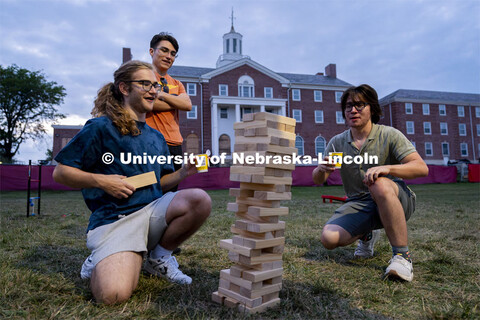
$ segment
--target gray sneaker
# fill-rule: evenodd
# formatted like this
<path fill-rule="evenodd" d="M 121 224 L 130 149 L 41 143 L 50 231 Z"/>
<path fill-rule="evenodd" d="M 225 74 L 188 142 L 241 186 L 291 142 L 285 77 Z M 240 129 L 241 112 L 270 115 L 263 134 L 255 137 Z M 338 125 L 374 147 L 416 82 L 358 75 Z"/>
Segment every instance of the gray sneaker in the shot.
<path fill-rule="evenodd" d="M 413 267 L 412 262 L 407 260 L 400 255 L 394 255 L 390 261 L 385 273 L 384 278 L 395 278 L 410 282 L 413 280 Z"/>
<path fill-rule="evenodd" d="M 374 251 L 374 247 L 375 243 L 379 240 L 381 230 L 372 230 L 372 235 L 371 239 L 367 241 L 363 240 L 359 240 L 358 243 L 356 250 L 355 248 L 354 257 L 357 258 L 368 258 L 373 257 Z"/>
<path fill-rule="evenodd" d="M 95 266 L 93 264 L 92 255 L 90 255 L 84 262 L 82 265 L 81 271 L 80 274 L 82 279 L 88 279 L 90 278 L 92 273 Z"/>
<path fill-rule="evenodd" d="M 192 278 L 186 275 L 178 268 L 179 264 L 174 256 L 170 256 L 170 258 L 165 260 L 159 259 L 147 258 L 144 266 L 144 270 L 148 273 L 152 275 L 164 278 L 170 282 L 180 284 L 192 284 Z"/>

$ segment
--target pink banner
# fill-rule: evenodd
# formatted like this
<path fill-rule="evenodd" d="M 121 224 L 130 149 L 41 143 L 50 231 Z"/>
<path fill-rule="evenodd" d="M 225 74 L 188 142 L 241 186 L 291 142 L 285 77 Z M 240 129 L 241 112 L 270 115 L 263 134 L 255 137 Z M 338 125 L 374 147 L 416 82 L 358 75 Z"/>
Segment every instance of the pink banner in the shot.
<path fill-rule="evenodd" d="M 189 177 L 180 183 L 179 189 L 192 188 L 199 188 L 207 190 L 220 189 L 227 189 L 233 187 L 238 187 L 240 183 L 229 181 L 229 167 L 223 167 L 219 168 L 209 168 L 208 172 L 204 173 L 200 173 Z M 0 191 L 4 191 L 27 190 L 28 176 L 28 166 L 24 165 L 0 165 Z M 455 166 L 429 166 L 429 176 L 410 180 L 406 180 L 407 184 L 448 183 L 455 183 L 457 176 L 457 170 Z M 292 175 L 293 181 L 292 186 L 314 186 L 312 179 L 312 172 L 315 166 L 302 166 L 296 168 Z M 42 166 L 42 190 L 74 190 L 53 181 L 52 174 L 55 166 Z M 327 185 L 342 185 L 342 181 L 340 175 L 340 171 L 336 170 L 329 177 L 327 181 Z M 38 187 L 38 170 L 39 166 L 32 166 L 31 176 L 32 178 L 31 189 L 35 191 Z M 469 176 L 474 181 L 480 181 L 480 165 L 469 165 L 469 169 L 473 173 Z"/>

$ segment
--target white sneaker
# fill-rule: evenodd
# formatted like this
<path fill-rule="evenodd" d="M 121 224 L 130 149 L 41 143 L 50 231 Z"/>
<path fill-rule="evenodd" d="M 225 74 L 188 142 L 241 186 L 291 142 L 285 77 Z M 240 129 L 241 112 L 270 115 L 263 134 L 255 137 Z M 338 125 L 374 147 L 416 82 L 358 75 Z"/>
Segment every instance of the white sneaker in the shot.
<path fill-rule="evenodd" d="M 89 279 L 95 266 L 94 267 L 93 262 L 90 254 L 89 258 L 88 256 L 82 265 L 82 266 L 80 274 L 82 279 Z"/>
<path fill-rule="evenodd" d="M 147 258 L 144 266 L 144 270 L 148 273 L 152 275 L 164 278 L 170 282 L 180 284 L 192 284 L 192 278 L 186 275 L 178 268 L 179 264 L 174 256 L 169 256 L 171 257 L 165 260 L 159 259 Z"/>
<path fill-rule="evenodd" d="M 366 258 L 373 257 L 374 251 L 374 247 L 375 243 L 379 240 L 381 230 L 372 230 L 372 236 L 370 240 L 366 241 L 359 240 L 358 243 L 356 250 L 355 248 L 354 257 L 357 258 Z"/>
<path fill-rule="evenodd" d="M 398 278 L 409 282 L 413 280 L 413 267 L 412 263 L 400 255 L 396 255 L 389 261 L 389 265 L 386 270 L 384 277 L 385 278 L 389 277 Z"/>

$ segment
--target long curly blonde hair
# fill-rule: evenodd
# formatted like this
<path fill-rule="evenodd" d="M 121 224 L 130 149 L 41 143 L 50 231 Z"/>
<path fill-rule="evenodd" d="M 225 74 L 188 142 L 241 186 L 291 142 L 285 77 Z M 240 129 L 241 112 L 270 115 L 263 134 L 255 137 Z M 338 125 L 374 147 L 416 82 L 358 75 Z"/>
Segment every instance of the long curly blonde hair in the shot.
<path fill-rule="evenodd" d="M 136 124 L 135 120 L 130 115 L 123 105 L 124 101 L 123 96 L 119 89 L 119 83 L 132 80 L 132 76 L 137 70 L 145 69 L 154 70 L 152 64 L 136 60 L 132 60 L 125 63 L 118 68 L 114 73 L 114 83 L 111 82 L 105 85 L 98 91 L 97 96 L 94 102 L 94 107 L 91 112 L 92 116 L 95 117 L 106 116 L 111 119 L 113 123 L 118 129 L 122 135 L 126 135 L 130 134 L 134 136 L 138 135 L 141 133 Z"/>

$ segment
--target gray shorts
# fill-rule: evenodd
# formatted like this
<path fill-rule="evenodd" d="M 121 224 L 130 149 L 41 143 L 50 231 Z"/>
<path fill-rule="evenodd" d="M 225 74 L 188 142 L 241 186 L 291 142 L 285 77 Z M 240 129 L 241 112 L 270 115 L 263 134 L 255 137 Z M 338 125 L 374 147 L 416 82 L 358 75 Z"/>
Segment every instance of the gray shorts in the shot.
<path fill-rule="evenodd" d="M 87 233 L 87 248 L 91 250 L 91 254 L 85 261 L 82 266 L 81 275 L 83 279 L 90 278 L 92 272 L 97 263 L 109 256 L 116 253 L 126 251 L 144 253 L 154 248 L 159 242 L 168 225 L 165 218 L 167 209 L 170 203 L 176 194 L 176 192 L 168 192 L 158 199 L 145 206 L 145 207 L 112 223 L 95 228 Z"/>
<path fill-rule="evenodd" d="M 365 234 L 373 230 L 383 228 L 378 211 L 377 205 L 369 193 L 363 196 L 363 197 L 350 200 L 336 210 L 334 215 L 328 220 L 326 224 L 332 224 L 340 226 L 350 233 L 353 237 Z M 415 203 L 416 197 L 413 191 L 409 189 L 403 180 L 392 180 L 397 184 L 399 191 L 398 197 L 404 210 L 406 220 L 408 221 L 410 217 L 415 210 Z"/>

